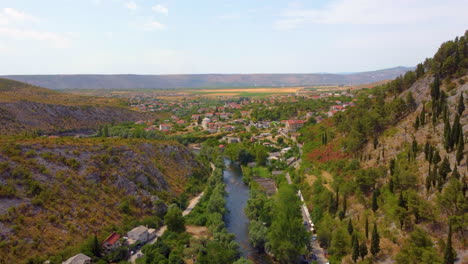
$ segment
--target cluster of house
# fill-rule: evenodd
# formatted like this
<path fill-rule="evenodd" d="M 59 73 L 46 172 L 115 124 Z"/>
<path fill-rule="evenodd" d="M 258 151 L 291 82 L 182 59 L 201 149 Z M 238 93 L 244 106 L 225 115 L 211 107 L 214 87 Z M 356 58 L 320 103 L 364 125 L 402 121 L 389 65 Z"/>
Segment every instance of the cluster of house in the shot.
<path fill-rule="evenodd" d="M 131 246 L 133 245 L 144 244 L 156 238 L 157 230 L 155 229 L 149 228 L 146 226 L 139 226 L 134 228 L 128 232 L 126 237 L 122 237 L 118 234 L 114 232 L 107 237 L 101 244 L 104 254 L 108 254 L 113 251 L 117 249 L 123 245 Z M 61 264 L 92 264 L 92 259 L 84 254 L 80 253 L 65 261 Z"/>
<path fill-rule="evenodd" d="M 285 154 L 289 152 L 293 148 L 289 147 L 286 147 L 277 152 L 270 152 L 268 157 L 267 160 L 270 164 L 273 161 L 283 161 L 287 163 L 288 165 L 294 162 L 296 158 L 292 157 L 286 160 Z"/>
<path fill-rule="evenodd" d="M 336 105 L 331 106 L 329 110 L 326 114 L 329 117 L 333 117 L 337 112 L 344 111 L 349 107 L 354 107 L 355 105 L 355 103 L 353 102 L 347 102 L 343 103 L 340 101 L 335 101 Z"/>

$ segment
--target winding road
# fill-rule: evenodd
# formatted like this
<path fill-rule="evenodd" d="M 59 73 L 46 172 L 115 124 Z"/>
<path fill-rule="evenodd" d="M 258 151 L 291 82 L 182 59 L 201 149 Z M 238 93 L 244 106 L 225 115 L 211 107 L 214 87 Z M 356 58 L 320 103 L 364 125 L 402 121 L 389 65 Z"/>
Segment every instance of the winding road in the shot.
<path fill-rule="evenodd" d="M 183 216 L 190 214 L 195 207 L 203 196 L 204 192 L 202 192 L 195 197 L 191 199 L 188 206 L 182 213 Z M 162 236 L 167 229 L 167 225 L 163 225 L 156 233 L 156 234 L 155 238 L 145 244 L 154 244 L 157 240 L 158 238 Z M 131 256 L 129 260 L 132 263 L 136 263 L 136 259 L 137 259 L 139 255 L 140 257 L 144 255 L 143 254 L 140 248 L 137 252 L 132 255 Z M 212 169 L 212 174 L 214 173 L 215 167 L 213 163 L 209 163 Z"/>

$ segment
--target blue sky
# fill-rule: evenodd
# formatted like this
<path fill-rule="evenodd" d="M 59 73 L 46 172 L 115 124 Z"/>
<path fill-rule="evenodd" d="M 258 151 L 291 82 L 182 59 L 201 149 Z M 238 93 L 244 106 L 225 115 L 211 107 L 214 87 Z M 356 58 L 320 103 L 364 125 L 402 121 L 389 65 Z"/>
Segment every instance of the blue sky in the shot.
<path fill-rule="evenodd" d="M 468 0 L 311 0 L 307 1 L 253 0 L 131 0 L 0 0 L 0 74 L 112 74 L 123 73 L 146 74 L 209 73 L 286 73 L 345 72 L 373 70 L 397 66 L 413 66 L 427 57 L 432 56 L 442 42 L 463 34 L 468 28 Z"/>

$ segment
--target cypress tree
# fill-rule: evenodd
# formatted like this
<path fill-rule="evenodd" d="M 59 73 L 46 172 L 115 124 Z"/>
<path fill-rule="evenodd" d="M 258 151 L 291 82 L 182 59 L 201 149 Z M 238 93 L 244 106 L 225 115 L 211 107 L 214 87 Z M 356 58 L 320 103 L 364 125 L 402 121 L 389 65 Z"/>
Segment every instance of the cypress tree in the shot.
<path fill-rule="evenodd" d="M 441 175 L 442 179 L 445 181 L 447 178 L 448 173 L 452 172 L 451 171 L 450 164 L 447 157 L 444 157 L 444 159 L 439 169 L 439 175 Z"/>
<path fill-rule="evenodd" d="M 434 168 L 433 168 L 431 176 L 432 186 L 436 186 L 437 182 L 436 182 L 437 180 L 438 170 L 437 166 L 434 165 Z"/>
<path fill-rule="evenodd" d="M 372 233 L 371 244 L 370 252 L 371 250 L 372 255 L 375 255 L 379 253 L 380 251 L 380 239 L 379 234 L 377 229 L 377 225 L 375 221 L 373 231 Z"/>
<path fill-rule="evenodd" d="M 459 115 L 462 115 L 463 111 L 464 113 L 465 108 L 463 94 L 463 92 L 462 92 L 459 98 L 458 104 L 457 111 Z"/>
<path fill-rule="evenodd" d="M 438 151 L 436 150 L 433 155 L 432 158 L 432 164 L 437 165 L 441 160 L 441 158 Z"/>
<path fill-rule="evenodd" d="M 359 242 L 356 235 L 354 235 L 353 238 L 353 245 L 352 258 L 354 262 L 358 262 L 357 261 L 360 255 L 359 246 Z"/>
<path fill-rule="evenodd" d="M 394 193 L 394 183 L 392 178 L 390 178 L 389 183 L 389 189 L 391 193 Z"/>
<path fill-rule="evenodd" d="M 336 192 L 335 205 L 335 211 L 338 210 L 339 204 L 339 190 L 338 188 Z"/>
<path fill-rule="evenodd" d="M 420 120 L 419 116 L 417 116 L 415 122 L 414 127 L 417 131 L 420 125 Z"/>
<path fill-rule="evenodd" d="M 459 163 L 463 160 L 464 152 L 464 144 L 458 144 L 457 148 L 456 157 L 456 159 L 459 166 L 461 164 Z"/>
<path fill-rule="evenodd" d="M 460 130 L 462 129 L 460 123 L 460 116 L 457 114 L 453 123 L 452 128 L 452 133 L 451 137 L 453 142 L 452 146 L 453 146 L 459 143 L 459 139 Z"/>
<path fill-rule="evenodd" d="M 101 247 L 96 235 L 94 235 L 93 241 L 92 241 L 90 250 L 93 255 L 97 257 L 100 257 L 101 255 Z"/>
<path fill-rule="evenodd" d="M 349 218 L 348 225 L 347 229 L 349 234 L 352 235 L 354 230 L 353 223 L 352 225 L 352 220 L 350 219 Z"/>
<path fill-rule="evenodd" d="M 361 258 L 363 259 L 367 256 L 368 252 L 367 245 L 366 246 L 366 241 L 362 241 L 362 243 L 360 245 L 359 250 Z"/>
<path fill-rule="evenodd" d="M 337 210 L 335 200 L 333 196 L 333 195 L 328 196 L 330 197 L 330 205 L 329 210 L 330 214 L 334 215 L 335 214 Z"/>
<path fill-rule="evenodd" d="M 432 185 L 431 172 L 431 168 L 429 165 L 429 172 L 426 178 L 425 184 L 427 192 L 428 191 L 430 190 Z"/>
<path fill-rule="evenodd" d="M 394 174 L 395 166 L 395 161 L 396 160 L 392 159 L 390 161 L 389 167 L 390 171 L 390 175 L 393 175 Z"/>
<path fill-rule="evenodd" d="M 431 144 L 429 147 L 428 158 L 429 163 L 432 164 L 432 158 L 434 154 L 434 148 Z"/>
<path fill-rule="evenodd" d="M 428 142 L 426 141 L 424 148 L 425 158 L 428 162 L 429 160 L 428 156 L 429 154 L 430 146 Z"/>
<path fill-rule="evenodd" d="M 449 229 L 446 246 L 444 254 L 444 264 L 453 264 L 455 260 L 454 251 L 452 245 L 452 230 L 451 223 L 449 223 Z"/>
<path fill-rule="evenodd" d="M 378 209 L 377 195 L 376 191 L 374 191 L 372 197 L 372 209 L 375 213 Z"/>
<path fill-rule="evenodd" d="M 457 179 L 460 179 L 460 175 L 458 171 L 457 166 L 455 165 L 453 170 L 451 176 Z"/>
<path fill-rule="evenodd" d="M 435 101 L 438 99 L 439 99 L 440 93 L 440 79 L 438 75 L 436 75 L 434 80 L 431 86 L 431 96 L 434 102 Z"/>
<path fill-rule="evenodd" d="M 413 158 L 415 161 L 417 154 L 418 150 L 418 146 L 417 142 L 413 136 L 412 146 Z"/>
<path fill-rule="evenodd" d="M 425 106 L 423 103 L 423 108 L 421 112 L 420 119 L 420 125 L 423 126 L 425 125 Z"/>
<path fill-rule="evenodd" d="M 343 197 L 343 214 L 346 215 L 347 207 L 347 197 L 346 193 Z"/>
<path fill-rule="evenodd" d="M 453 138 L 451 129 L 450 124 L 448 120 L 446 120 L 444 124 L 444 147 L 448 153 L 453 146 Z"/>
<path fill-rule="evenodd" d="M 406 210 L 408 209 L 406 200 L 405 200 L 403 196 L 403 192 L 400 192 L 398 203 L 399 206 L 406 209 Z"/>

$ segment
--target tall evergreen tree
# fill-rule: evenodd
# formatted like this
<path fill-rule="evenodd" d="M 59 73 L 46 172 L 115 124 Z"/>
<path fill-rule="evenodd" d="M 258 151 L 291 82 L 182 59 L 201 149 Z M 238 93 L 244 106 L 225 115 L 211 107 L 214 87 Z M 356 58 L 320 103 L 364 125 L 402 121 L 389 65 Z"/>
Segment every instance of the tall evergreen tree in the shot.
<path fill-rule="evenodd" d="M 462 128 L 460 124 L 460 116 L 457 114 L 455 117 L 452 127 L 452 136 L 453 142 L 452 146 L 456 145 L 459 143 L 460 135 L 460 130 L 462 130 Z"/>
<path fill-rule="evenodd" d="M 407 201 L 405 199 L 403 195 L 403 192 L 400 192 L 399 198 L 398 201 L 398 205 L 403 208 L 407 210 L 408 209 L 407 205 Z"/>
<path fill-rule="evenodd" d="M 457 179 L 460 179 L 460 175 L 458 171 L 457 166 L 455 165 L 453 170 L 451 176 Z"/>
<path fill-rule="evenodd" d="M 354 262 L 358 262 L 357 261 L 360 255 L 359 248 L 359 242 L 356 235 L 354 235 L 353 238 L 353 245 L 352 258 Z"/>
<path fill-rule="evenodd" d="M 453 146 L 453 138 L 450 124 L 449 120 L 446 120 L 444 124 L 444 148 L 445 148 L 447 152 L 449 152 Z"/>
<path fill-rule="evenodd" d="M 431 96 L 433 100 L 434 101 L 438 99 L 439 99 L 440 93 L 440 85 L 441 85 L 439 76 L 437 75 L 436 75 L 433 82 L 431 86 Z"/>
<path fill-rule="evenodd" d="M 464 157 L 464 143 L 462 139 L 461 141 L 458 145 L 457 147 L 456 158 L 458 164 L 458 166 L 463 159 Z"/>
<path fill-rule="evenodd" d="M 420 120 L 419 116 L 417 116 L 415 122 L 414 127 L 417 131 L 419 128 L 420 124 Z"/>
<path fill-rule="evenodd" d="M 438 151 L 436 150 L 433 155 L 432 158 L 432 164 L 437 165 L 441 160 L 441 158 Z"/>
<path fill-rule="evenodd" d="M 448 160 L 447 156 L 446 156 L 440 166 L 439 170 L 439 174 L 444 181 L 447 179 L 447 174 L 451 172 L 450 164 Z"/>
<path fill-rule="evenodd" d="M 343 215 L 346 215 L 347 207 L 347 196 L 348 195 L 344 194 L 343 199 Z"/>
<path fill-rule="evenodd" d="M 377 228 L 377 224 L 375 221 L 373 231 L 372 233 L 371 244 L 370 252 L 371 250 L 372 255 L 375 255 L 379 253 L 380 251 L 380 239 L 379 234 Z"/>
<path fill-rule="evenodd" d="M 458 115 L 460 115 L 461 116 L 465 109 L 463 94 L 463 92 L 462 92 L 459 98 L 457 109 Z"/>
<path fill-rule="evenodd" d="M 428 162 L 429 160 L 429 156 L 430 146 L 429 142 L 426 141 L 424 148 L 425 158 Z"/>
<path fill-rule="evenodd" d="M 375 191 L 374 190 L 372 197 L 372 209 L 375 213 L 378 209 L 378 204 L 377 199 L 378 193 Z"/>
<path fill-rule="evenodd" d="M 413 136 L 412 147 L 413 158 L 415 161 L 418 151 L 418 144 L 415 138 Z"/>
<path fill-rule="evenodd" d="M 455 260 L 454 249 L 453 251 L 452 242 L 452 228 L 450 222 L 449 225 L 449 230 L 448 234 L 447 241 L 444 254 L 444 264 L 453 264 Z"/>
<path fill-rule="evenodd" d="M 349 234 L 352 235 L 354 230 L 353 223 L 352 225 L 352 220 L 350 219 L 349 218 L 348 225 L 347 229 Z"/>
<path fill-rule="evenodd" d="M 362 241 L 362 243 L 360 245 L 359 249 L 361 258 L 363 259 L 367 256 L 368 252 L 367 245 L 366 246 L 366 241 Z"/>
<path fill-rule="evenodd" d="M 96 235 L 97 234 L 95 234 L 92 241 L 90 251 L 91 249 L 91 253 L 96 257 L 100 257 L 101 255 L 101 246 Z"/>

